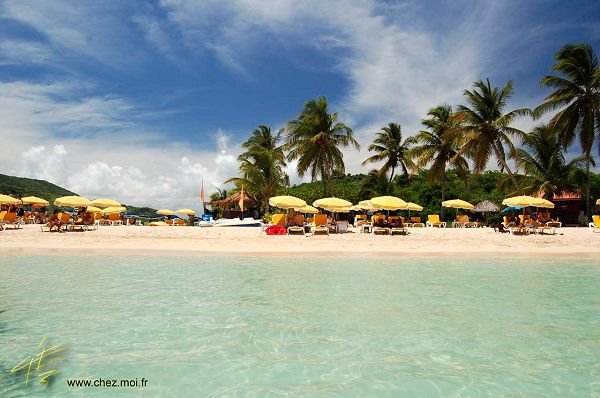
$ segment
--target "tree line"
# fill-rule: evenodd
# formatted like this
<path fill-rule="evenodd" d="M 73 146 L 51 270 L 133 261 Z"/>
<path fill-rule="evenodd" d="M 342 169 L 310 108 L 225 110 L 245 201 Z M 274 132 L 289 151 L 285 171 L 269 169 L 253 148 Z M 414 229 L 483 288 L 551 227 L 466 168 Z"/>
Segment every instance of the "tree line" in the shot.
<path fill-rule="evenodd" d="M 381 167 L 367 174 L 361 183 L 361 196 L 372 194 L 399 194 L 395 179 L 408 179 L 427 169 L 427 182 L 441 184 L 441 202 L 446 198 L 445 186 L 449 169 L 456 177 L 465 179 L 472 173 L 478 174 L 484 171 L 490 159 L 495 158 L 502 176 L 496 183 L 508 193 L 541 195 L 546 198 L 565 192 L 582 192 L 587 216 L 590 217 L 590 189 L 591 167 L 595 165 L 591 150 L 596 142 L 600 154 L 600 70 L 596 54 L 589 44 L 567 44 L 556 53 L 553 74 L 541 78 L 541 86 L 553 89 L 538 106 L 532 109 L 526 108 L 506 109 L 514 91 L 511 80 L 500 87 L 495 86 L 487 79 L 474 82 L 472 88 L 463 90 L 464 103 L 454 107 L 448 104 L 441 104 L 431 109 L 422 121 L 422 130 L 404 139 L 401 123 L 391 122 L 379 130 L 367 150 L 373 154 L 364 160 L 363 165 L 378 163 Z M 289 121 L 284 129 L 274 132 L 269 126 L 259 125 L 243 145 L 244 151 L 239 157 L 239 176 L 228 179 L 225 183 L 233 183 L 255 197 L 264 211 L 268 211 L 268 199 L 289 189 L 289 178 L 285 171 L 290 162 L 297 162 L 296 170 L 300 178 L 309 175 L 312 181 L 322 181 L 322 197 L 335 195 L 333 177 L 346 174 L 342 148 L 360 148 L 351 127 L 341 121 L 337 112 L 330 113 L 326 97 L 317 97 L 306 102 L 296 119 Z M 531 117 L 535 120 L 552 113 L 548 123 L 540 123 L 529 132 L 521 131 L 512 125 L 517 118 Z M 581 145 L 582 153 L 567 161 L 566 154 L 576 141 Z M 515 169 L 510 169 L 509 160 L 514 161 Z"/>

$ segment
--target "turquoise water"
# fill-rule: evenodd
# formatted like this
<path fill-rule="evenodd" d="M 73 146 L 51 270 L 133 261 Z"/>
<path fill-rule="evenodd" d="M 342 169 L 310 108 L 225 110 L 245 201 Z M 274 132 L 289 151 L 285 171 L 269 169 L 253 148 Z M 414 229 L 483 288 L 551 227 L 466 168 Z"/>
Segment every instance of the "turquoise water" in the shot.
<path fill-rule="evenodd" d="M 80 257 L 4 255 L 0 269 L 0 397 L 31 396 L 210 396 L 413 396 L 417 397 L 548 396 L 600 396 L 600 262 L 588 260 L 523 260 L 373 259 L 337 260 L 329 258 L 143 257 Z M 24 371 L 11 374 L 10 369 L 36 350 L 43 336 L 50 345 L 62 343 L 69 349 L 54 366 L 59 372 L 45 391 L 34 374 L 26 387 Z M 148 379 L 146 387 L 67 387 L 67 379 L 100 379 Z"/>

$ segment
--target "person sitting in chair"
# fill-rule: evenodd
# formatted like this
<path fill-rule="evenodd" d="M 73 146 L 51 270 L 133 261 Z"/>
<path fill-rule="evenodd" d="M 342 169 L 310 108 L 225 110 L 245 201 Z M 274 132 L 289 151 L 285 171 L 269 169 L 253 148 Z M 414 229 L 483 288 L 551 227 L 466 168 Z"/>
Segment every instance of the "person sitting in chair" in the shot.
<path fill-rule="evenodd" d="M 58 210 L 54 210 L 52 214 L 48 217 L 48 223 L 45 225 L 48 227 L 50 232 L 52 232 L 54 227 L 55 228 L 57 232 L 62 232 L 61 230 L 61 226 L 63 225 L 62 221 L 59 219 L 58 214 Z"/>

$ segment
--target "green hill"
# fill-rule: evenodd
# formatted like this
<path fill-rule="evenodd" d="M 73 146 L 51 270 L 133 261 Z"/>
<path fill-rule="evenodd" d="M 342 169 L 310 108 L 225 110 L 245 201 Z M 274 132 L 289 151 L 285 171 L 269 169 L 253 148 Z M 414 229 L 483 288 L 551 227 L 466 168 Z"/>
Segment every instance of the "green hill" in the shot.
<path fill-rule="evenodd" d="M 0 193 L 15 196 L 36 196 L 47 200 L 51 203 L 58 197 L 72 195 L 77 195 L 74 193 L 61 187 L 46 181 L 34 179 L 11 176 L 0 174 Z"/>
<path fill-rule="evenodd" d="M 15 197 L 36 196 L 47 200 L 52 204 L 56 198 L 64 196 L 77 195 L 77 194 L 44 180 L 40 180 L 20 177 L 11 176 L 0 174 L 0 194 L 7 194 Z M 131 212 L 142 215 L 154 216 L 156 213 L 156 209 L 145 207 L 138 207 L 125 205 L 130 213 Z"/>

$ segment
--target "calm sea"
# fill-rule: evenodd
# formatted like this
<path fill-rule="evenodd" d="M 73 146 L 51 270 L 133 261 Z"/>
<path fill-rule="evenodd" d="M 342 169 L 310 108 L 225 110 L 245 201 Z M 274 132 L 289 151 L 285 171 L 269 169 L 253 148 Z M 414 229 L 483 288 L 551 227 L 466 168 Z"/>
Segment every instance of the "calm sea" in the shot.
<path fill-rule="evenodd" d="M 313 396 L 334 397 L 360 396 L 471 397 L 494 396 L 600 396 L 600 261 L 588 259 L 517 259 L 513 260 L 433 258 L 303 258 L 301 247 L 287 258 L 225 257 L 3 255 L 0 266 L 0 397 L 37 396 L 177 397 L 190 396 Z M 90 386 L 68 386 L 89 381 Z M 40 383 L 46 374 L 50 384 Z"/>

